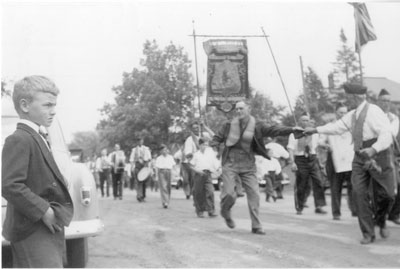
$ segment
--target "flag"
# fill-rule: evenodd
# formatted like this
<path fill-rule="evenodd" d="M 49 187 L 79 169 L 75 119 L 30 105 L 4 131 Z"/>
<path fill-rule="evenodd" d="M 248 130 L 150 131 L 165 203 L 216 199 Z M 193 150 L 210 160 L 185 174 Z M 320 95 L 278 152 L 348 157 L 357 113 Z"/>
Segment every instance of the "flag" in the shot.
<path fill-rule="evenodd" d="M 363 45 L 364 45 L 370 41 L 376 40 L 377 38 L 366 6 L 365 3 L 350 3 L 354 8 L 355 23 L 356 33 L 356 38 L 355 47 L 357 52 L 359 53 Z"/>

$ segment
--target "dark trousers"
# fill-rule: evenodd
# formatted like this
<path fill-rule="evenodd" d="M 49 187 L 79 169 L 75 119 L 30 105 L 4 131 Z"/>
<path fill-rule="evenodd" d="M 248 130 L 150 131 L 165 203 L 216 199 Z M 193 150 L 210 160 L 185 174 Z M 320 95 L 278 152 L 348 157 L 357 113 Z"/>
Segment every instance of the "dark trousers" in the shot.
<path fill-rule="evenodd" d="M 347 200 L 348 206 L 353 216 L 357 215 L 356 212 L 352 191 L 351 178 L 352 171 L 348 171 L 339 173 L 335 173 L 332 157 L 331 153 L 328 154 L 326 165 L 326 170 L 328 179 L 330 183 L 331 195 L 331 200 L 332 216 L 341 216 L 341 208 L 342 190 L 345 182 L 347 187 Z"/>
<path fill-rule="evenodd" d="M 63 268 L 63 254 L 65 246 L 64 231 L 59 232 L 52 234 L 48 228 L 42 223 L 41 223 L 36 231 L 24 239 L 17 242 L 11 243 L 12 254 L 13 258 L 13 268 Z"/>
<path fill-rule="evenodd" d="M 123 190 L 123 184 L 122 179 L 123 173 L 117 173 L 113 172 L 112 174 L 113 188 L 113 196 L 114 198 L 118 198 L 118 197 L 122 198 Z"/>
<path fill-rule="evenodd" d="M 265 190 L 266 196 L 266 201 L 268 201 L 270 197 L 272 197 L 276 198 L 277 196 L 275 191 L 277 186 L 276 181 L 276 176 L 274 171 L 272 171 L 265 175 L 264 174 L 264 178 L 266 182 Z"/>
<path fill-rule="evenodd" d="M 370 237 L 375 236 L 374 228 L 375 224 L 381 227 L 385 227 L 386 218 L 390 210 L 394 200 L 395 192 L 394 194 L 395 184 L 392 155 L 389 149 L 377 154 L 375 158 L 378 165 L 382 168 L 382 172 L 380 174 L 377 170 L 370 166 L 366 166 L 366 160 L 362 158 L 359 154 L 355 154 L 352 166 L 352 175 L 351 179 L 353 187 L 354 200 L 356 205 L 356 209 L 360 228 L 364 237 Z M 372 188 L 372 198 L 370 192 L 370 188 Z"/>
<path fill-rule="evenodd" d="M 100 186 L 101 194 L 104 198 L 104 186 L 106 183 L 106 193 L 107 197 L 109 196 L 110 180 L 110 169 L 103 169 L 103 171 L 99 172 Z"/>
<path fill-rule="evenodd" d="M 193 191 L 194 180 L 195 172 L 191 169 L 189 164 L 187 163 L 182 163 L 181 166 L 181 174 L 183 179 L 182 186 L 183 189 L 186 196 L 189 197 L 190 197 Z"/>
<path fill-rule="evenodd" d="M 251 220 L 251 228 L 263 228 L 259 216 L 259 205 L 260 207 L 259 186 L 256 174 L 256 168 L 254 156 L 253 154 L 250 155 L 243 150 L 231 149 L 227 158 L 227 162 L 223 164 L 221 177 L 223 181 L 223 184 L 221 192 L 221 216 L 226 219 L 231 219 L 231 209 L 235 204 L 237 197 L 237 180 L 240 180 L 246 193 L 248 208 Z"/>
<path fill-rule="evenodd" d="M 400 183 L 399 176 L 400 178 L 399 171 L 399 165 L 398 161 L 399 160 L 395 161 L 395 167 L 394 165 L 395 171 L 395 175 L 397 182 L 397 194 L 396 194 L 394 203 L 388 217 L 388 219 L 393 220 L 399 219 L 400 217 Z"/>
<path fill-rule="evenodd" d="M 211 177 L 211 173 L 206 172 L 203 174 L 195 173 L 194 177 L 193 198 L 195 208 L 197 213 L 206 211 L 210 213 L 215 213 L 214 196 L 214 187 L 212 183 Z"/>
<path fill-rule="evenodd" d="M 303 156 L 295 156 L 295 162 L 297 166 L 296 177 L 294 188 L 295 207 L 297 211 L 302 211 L 308 195 L 310 191 L 310 187 L 309 180 L 311 180 L 312 189 L 314 198 L 315 208 L 325 206 L 326 204 L 324 189 L 321 180 L 320 170 L 317 157 L 315 155 L 311 155 L 307 157 Z"/>
<path fill-rule="evenodd" d="M 395 220 L 400 218 L 400 184 L 398 184 L 397 191 L 397 192 L 394 203 L 388 217 L 388 219 L 393 220 Z"/>
<path fill-rule="evenodd" d="M 163 205 L 168 205 L 170 201 L 171 191 L 171 169 L 159 169 L 158 172 L 158 177 L 159 181 L 155 183 L 159 184 L 160 191 L 161 201 Z"/>

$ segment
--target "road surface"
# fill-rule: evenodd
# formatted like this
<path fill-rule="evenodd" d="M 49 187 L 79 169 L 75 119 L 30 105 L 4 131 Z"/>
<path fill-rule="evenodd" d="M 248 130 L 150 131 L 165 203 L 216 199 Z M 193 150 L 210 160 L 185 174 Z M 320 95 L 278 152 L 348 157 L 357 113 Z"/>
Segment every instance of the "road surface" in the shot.
<path fill-rule="evenodd" d="M 233 209 L 233 218 L 236 223 L 236 229 L 228 229 L 221 216 L 214 218 L 198 218 L 195 213 L 192 200 L 186 200 L 182 190 L 173 190 L 171 203 L 168 209 L 162 208 L 158 192 L 147 191 L 147 200 L 144 204 L 136 202 L 136 192 L 124 188 L 124 199 L 100 198 L 101 211 L 105 226 L 105 231 L 102 235 L 89 240 L 89 258 L 88 267 L 97 268 L 158 267 L 271 267 L 275 268 L 290 267 L 369 267 L 380 268 L 385 267 L 400 268 L 400 226 L 387 222 L 392 236 L 385 240 L 380 238 L 378 227 L 376 230 L 377 240 L 371 245 L 360 245 L 361 234 L 358 225 L 357 218 L 352 217 L 346 206 L 346 201 L 342 201 L 342 221 L 333 221 L 330 212 L 330 196 L 327 195 L 327 215 L 319 215 L 314 213 L 312 196 L 308 201 L 310 207 L 305 209 L 300 216 L 295 214 L 293 192 L 290 188 L 285 190 L 284 199 L 269 203 L 265 202 L 265 194 L 261 194 L 260 218 L 267 233 L 264 237 L 250 233 L 250 220 L 245 197 L 238 199 Z M 219 192 L 215 192 L 216 206 L 219 214 Z"/>

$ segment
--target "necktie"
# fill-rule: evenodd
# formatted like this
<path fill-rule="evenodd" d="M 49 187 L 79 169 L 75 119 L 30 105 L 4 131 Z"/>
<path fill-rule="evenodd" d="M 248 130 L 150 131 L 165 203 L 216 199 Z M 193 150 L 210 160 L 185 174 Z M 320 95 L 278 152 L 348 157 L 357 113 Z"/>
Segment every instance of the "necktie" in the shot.
<path fill-rule="evenodd" d="M 48 135 L 48 133 L 47 133 L 40 128 L 39 129 L 39 133 L 45 140 L 47 144 L 49 149 L 51 150 L 51 146 L 50 141 Z"/>

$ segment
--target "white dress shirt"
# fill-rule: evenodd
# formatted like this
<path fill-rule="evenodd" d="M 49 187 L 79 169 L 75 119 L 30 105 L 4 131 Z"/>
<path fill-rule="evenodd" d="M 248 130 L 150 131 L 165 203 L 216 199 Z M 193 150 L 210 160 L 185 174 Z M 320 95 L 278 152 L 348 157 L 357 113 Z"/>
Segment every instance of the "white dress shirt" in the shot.
<path fill-rule="evenodd" d="M 328 144 L 330 147 L 332 159 L 334 167 L 336 173 L 346 172 L 352 170 L 352 163 L 354 156 L 354 147 L 353 140 L 352 136 L 350 132 L 345 132 L 340 135 L 327 135 L 321 134 L 320 137 L 321 144 Z"/>
<path fill-rule="evenodd" d="M 265 145 L 265 149 L 272 150 L 272 157 L 279 159 L 280 158 L 287 159 L 289 158 L 289 154 L 287 150 L 280 144 L 275 142 L 271 142 Z"/>
<path fill-rule="evenodd" d="M 387 149 L 391 145 L 392 141 L 392 136 L 390 127 L 390 123 L 387 116 L 385 114 L 379 107 L 373 104 L 369 104 L 369 107 L 363 127 L 363 142 L 372 139 L 377 138 L 377 141 L 371 146 L 377 151 L 375 152 L 380 152 Z M 356 110 L 352 110 L 346 114 L 339 120 L 333 123 L 329 123 L 323 126 L 316 127 L 318 133 L 325 134 L 338 135 L 343 133 L 347 131 L 352 131 L 353 121 L 353 116 L 355 112 L 357 119 L 367 102 L 365 101 L 359 105 Z"/>
<path fill-rule="evenodd" d="M 293 133 L 289 135 L 289 136 L 287 148 L 291 150 L 293 150 L 294 156 L 303 156 L 305 155 L 304 148 L 299 148 L 299 143 L 298 143 L 300 139 L 304 139 L 304 137 L 299 139 L 295 139 Z M 309 143 L 310 150 L 309 154 L 316 154 L 316 149 L 318 145 L 319 141 L 319 136 L 318 134 L 314 134 L 309 138 L 305 137 L 306 139 L 310 139 Z"/>
<path fill-rule="evenodd" d="M 185 140 L 184 146 L 184 150 L 183 155 L 185 156 L 189 154 L 195 154 L 195 151 L 196 153 L 198 149 L 195 142 L 194 143 L 193 139 L 191 135 Z M 184 162 L 189 162 L 185 157 L 183 161 Z"/>
<path fill-rule="evenodd" d="M 209 147 L 207 147 L 204 152 L 204 153 L 199 150 L 195 153 L 191 161 L 191 164 L 198 170 L 208 170 L 212 172 L 214 172 L 218 170 L 219 165 L 218 165 L 220 161 L 215 157 L 215 153 L 213 149 Z"/>
<path fill-rule="evenodd" d="M 394 137 L 396 137 L 398 135 L 399 129 L 399 120 L 398 116 L 390 112 L 386 113 L 386 114 L 390 122 L 391 128 L 391 132 Z"/>
<path fill-rule="evenodd" d="M 175 162 L 174 158 L 169 154 L 165 155 L 165 156 L 161 154 L 161 155 L 157 157 L 155 163 L 155 167 L 158 169 L 172 169 L 176 163 Z"/>

